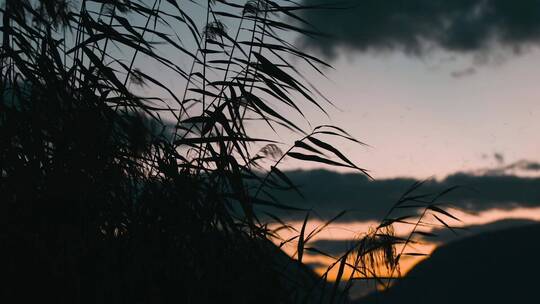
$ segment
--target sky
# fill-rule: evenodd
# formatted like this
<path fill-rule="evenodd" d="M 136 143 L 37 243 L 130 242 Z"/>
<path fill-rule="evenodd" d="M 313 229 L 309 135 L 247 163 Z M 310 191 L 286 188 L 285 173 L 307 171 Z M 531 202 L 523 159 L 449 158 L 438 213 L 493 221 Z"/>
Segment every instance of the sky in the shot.
<path fill-rule="evenodd" d="M 367 146 L 344 141 L 335 143 L 353 162 L 369 171 L 374 181 L 358 173 L 287 159 L 282 166 L 304 194 L 303 198 L 291 192 L 273 194 L 286 204 L 312 211 L 307 231 L 311 231 L 344 209 L 348 212 L 314 239 L 311 244 L 332 254 L 342 253 L 352 241 L 376 226 L 399 197 L 416 181 L 429 179 L 419 191 L 433 193 L 458 185 L 463 187 L 443 200 L 459 221 L 447 216 L 446 220 L 462 233 L 456 236 L 441 228 L 429 228 L 440 238 L 426 239 L 412 250 L 428 254 L 442 244 L 472 234 L 540 221 L 540 84 L 540 0 L 361 0 L 299 0 L 300 4 L 326 6 L 326 10 L 309 10 L 299 14 L 307 22 L 300 26 L 321 31 L 326 35 L 315 39 L 292 36 L 286 37 L 302 50 L 319 56 L 334 67 L 324 69 L 325 77 L 306 69 L 305 63 L 294 62 L 312 84 L 335 104 L 327 107 L 328 117 L 313 107 L 305 109 L 312 125 L 333 124 L 343 128 Z M 134 67 L 143 69 L 162 81 L 175 93 L 183 92 L 186 82 L 140 55 Z M 186 0 L 181 3 L 200 27 L 204 25 L 204 0 L 200 6 Z M 177 55 L 172 47 L 160 46 L 157 52 L 166 54 L 185 70 L 189 70 L 191 62 L 185 55 Z M 305 260 L 321 273 L 331 261 L 323 256 L 306 253 Z M 277 215 L 299 230 L 306 213 L 281 212 Z M 285 148 L 299 138 L 298 134 L 281 132 L 276 135 Z M 420 259 L 405 259 L 402 266 L 403 273 L 409 271 Z M 173 27 L 180 37 L 191 37 L 185 26 Z M 268 132 L 266 125 L 253 129 L 254 136 Z M 405 237 L 410 230 L 398 226 L 395 234 Z M 290 256 L 296 253 L 292 244 L 283 248 Z M 150 94 L 156 93 L 152 87 L 134 88 Z M 284 240 L 295 235 L 282 232 Z M 185 47 L 195 47 L 188 38 Z M 234 30 L 235 24 L 227 23 L 228 29 Z M 132 20 L 142 26 L 145 20 Z M 123 52 L 112 48 L 111 52 Z"/>
<path fill-rule="evenodd" d="M 451 222 L 457 227 L 469 227 L 472 232 L 523 224 L 540 220 L 540 101 L 540 69 L 540 1 L 472 0 L 445 1 L 441 0 L 372 0 L 354 1 L 301 0 L 304 5 L 322 4 L 326 10 L 309 10 L 299 15 L 307 22 L 300 26 L 321 31 L 326 35 L 313 40 L 291 35 L 284 37 L 306 52 L 319 56 L 334 66 L 324 70 L 325 78 L 298 61 L 294 63 L 314 86 L 336 105 L 327 107 L 329 117 L 311 107 L 305 107 L 312 126 L 331 123 L 341 127 L 369 146 L 363 146 L 348 142 L 335 143 L 355 163 L 368 170 L 375 180 L 370 181 L 359 174 L 287 159 L 280 169 L 288 169 L 291 179 L 299 184 L 306 198 L 299 198 L 290 193 L 280 195 L 281 199 L 289 204 L 313 210 L 310 230 L 344 209 L 349 212 L 313 241 L 337 252 L 343 249 L 343 245 L 377 224 L 391 206 L 415 181 L 434 178 L 424 185 L 422 191 L 440 191 L 458 184 L 467 188 L 448 198 L 461 221 Z M 445 234 L 441 241 L 426 240 L 424 247 L 416 249 L 429 253 L 442 243 L 452 240 L 454 235 Z M 297 133 L 279 132 L 277 138 L 285 149 L 299 137 Z M 278 214 L 293 225 L 300 227 L 305 215 L 287 212 Z M 176 91 L 182 91 L 185 84 L 156 69 L 156 76 L 168 78 L 168 85 Z M 309 254 L 305 258 L 321 271 L 328 262 Z M 200 7 L 189 7 L 201 27 L 204 20 Z M 264 124 L 251 130 L 256 137 L 267 135 L 268 129 Z M 405 262 L 404 272 L 408 271 L 418 260 Z M 189 60 L 176 60 L 183 68 L 189 68 Z M 227 23 L 231 32 L 236 24 Z M 286 249 L 289 254 L 294 254 L 294 248 Z"/>
<path fill-rule="evenodd" d="M 540 141 L 533 140 L 540 131 L 540 104 L 537 100 L 540 90 L 537 81 L 540 77 L 536 64 L 540 59 L 540 17 L 526 8 L 539 6 L 538 1 L 528 0 L 510 4 L 506 1 L 452 1 L 426 0 L 404 1 L 302 0 L 301 5 L 323 4 L 331 8 L 318 10 L 308 10 L 300 14 L 311 26 L 298 24 L 321 32 L 328 36 L 311 39 L 288 35 L 284 38 L 295 43 L 302 50 L 320 57 L 332 65 L 334 69 L 326 69 L 324 78 L 297 60 L 296 67 L 303 69 L 305 75 L 336 107 L 328 106 L 329 118 L 313 107 L 304 107 L 312 126 L 330 123 L 342 127 L 370 147 L 364 147 L 346 142 L 335 142 L 358 165 L 369 170 L 374 178 L 412 177 L 422 179 L 433 176 L 441 178 L 456 172 L 482 169 L 521 160 L 540 161 Z M 142 57 L 138 65 L 164 81 L 175 92 L 182 92 L 186 82 L 146 61 Z M 183 7 L 202 29 L 204 22 L 204 0 L 197 5 L 187 1 Z M 175 58 L 175 63 L 189 71 L 191 61 L 171 48 L 161 47 L 157 50 Z M 282 165 L 284 169 L 320 168 L 311 163 L 288 160 Z M 300 136 L 282 131 L 278 136 L 284 150 Z M 178 33 L 187 49 L 194 45 L 185 26 L 177 26 Z M 256 135 L 267 135 L 267 127 L 263 123 L 250 130 Z M 236 25 L 233 21 L 223 18 L 231 35 Z"/>
<path fill-rule="evenodd" d="M 352 211 L 315 240 L 314 245 L 334 253 L 343 252 L 358 234 L 376 226 L 387 210 L 414 181 L 434 177 L 426 191 L 459 185 L 470 186 L 471 192 L 464 191 L 450 198 L 461 221 L 451 223 L 457 227 L 468 227 L 464 235 L 540 221 L 539 163 L 540 159 L 540 87 L 538 83 L 540 76 L 540 1 L 482 1 L 444 1 L 440 0 L 386 1 L 340 1 L 346 10 L 313 11 L 302 14 L 310 25 L 329 35 L 316 40 L 299 38 L 296 44 L 327 59 L 335 68 L 326 70 L 327 78 L 311 76 L 313 83 L 337 105 L 330 112 L 330 119 L 314 113 L 316 122 L 338 124 L 370 147 L 341 143 L 344 150 L 359 165 L 369 170 L 375 181 L 364 180 L 357 175 L 314 170 L 311 165 L 288 162 L 288 168 L 305 170 L 290 172 L 306 192 L 306 199 L 286 197 L 285 201 L 297 203 L 326 218 L 343 210 Z M 463 237 L 432 229 L 438 234 L 445 234 L 438 240 L 427 239 L 416 251 L 430 253 L 439 245 Z M 324 271 L 329 262 L 326 258 L 312 255 L 308 257 L 318 271 Z M 338 5 L 333 1 L 305 0 L 301 4 Z M 298 227 L 302 226 L 302 216 L 283 215 Z M 411 258 L 402 264 L 405 273 L 420 260 Z M 315 220 L 309 230 L 325 222 Z M 397 227 L 399 235 L 406 235 L 407 231 Z"/>
<path fill-rule="evenodd" d="M 342 127 L 370 147 L 365 147 L 345 142 L 336 142 L 358 166 L 369 169 L 374 178 L 411 177 L 422 179 L 433 176 L 441 178 L 456 172 L 482 169 L 521 160 L 540 161 L 540 141 L 534 140 L 540 131 L 540 88 L 537 84 L 540 74 L 536 64 L 540 61 L 540 11 L 527 8 L 540 6 L 539 1 L 533 0 L 514 1 L 490 0 L 457 1 L 427 0 L 402 1 L 302 0 L 305 5 L 322 4 L 331 8 L 316 10 L 308 10 L 300 14 L 310 25 L 304 27 L 322 32 L 328 36 L 311 39 L 288 35 L 284 38 L 295 43 L 302 50 L 320 57 L 332 65 L 334 69 L 324 69 L 326 78 L 319 75 L 299 61 L 295 62 L 297 68 L 304 68 L 305 75 L 336 107 L 328 106 L 329 118 L 313 107 L 305 107 L 312 126 L 331 123 Z M 162 80 L 175 92 L 181 94 L 185 86 L 185 81 L 140 56 L 135 67 L 143 68 Z M 204 1 L 192 3 L 186 0 L 182 6 L 193 18 L 201 29 L 204 25 Z M 189 71 L 191 60 L 174 49 L 161 46 L 157 51 L 171 57 L 181 67 Z M 187 49 L 195 46 L 186 27 L 172 22 Z M 282 131 L 277 137 L 285 150 L 300 135 Z M 285 169 L 314 168 L 313 163 L 305 163 L 289 160 L 283 164 Z M 233 35 L 236 23 L 223 17 L 229 33 Z M 262 124 L 252 130 L 255 135 L 267 133 L 266 125 Z M 218 10 L 228 10 L 218 6 Z"/>
<path fill-rule="evenodd" d="M 303 200 L 290 193 L 280 196 L 284 201 L 313 211 L 313 219 L 307 228 L 311 229 L 342 210 L 348 210 L 348 214 L 315 239 L 315 243 L 335 252 L 342 251 L 345 244 L 378 223 L 390 207 L 414 181 L 434 178 L 424 185 L 423 191 L 440 191 L 458 184 L 467 188 L 450 197 L 455 212 L 461 220 L 453 223 L 457 227 L 469 227 L 472 232 L 524 224 L 540 220 L 540 101 L 540 69 L 540 0 L 511 1 L 503 0 L 386 0 L 341 1 L 301 0 L 302 5 L 322 4 L 330 7 L 326 10 L 313 10 L 300 14 L 308 24 L 307 28 L 319 30 L 328 35 L 315 40 L 292 36 L 286 37 L 303 50 L 321 57 L 334 67 L 324 70 L 326 77 L 308 71 L 301 62 L 295 62 L 312 84 L 333 102 L 336 107 L 328 106 L 329 118 L 311 107 L 306 110 L 312 126 L 331 123 L 344 128 L 356 138 L 370 146 L 363 146 L 347 142 L 335 142 L 357 165 L 369 170 L 375 181 L 370 181 L 362 175 L 287 159 L 283 166 L 306 194 Z M 186 84 L 143 60 L 137 63 L 164 80 L 173 91 L 181 92 Z M 445 234 L 440 241 L 425 240 L 425 246 L 417 249 L 429 253 L 442 243 L 452 240 L 455 236 Z M 304 214 L 282 213 L 282 217 L 294 226 L 301 227 Z M 307 254 L 305 260 L 321 272 L 328 260 Z M 277 136 L 285 148 L 299 138 L 297 134 L 280 132 Z M 193 6 L 187 10 L 194 12 L 195 19 L 201 26 L 204 19 L 197 7 Z M 190 62 L 180 56 L 175 62 L 188 70 Z M 257 127 L 251 132 L 264 135 L 269 129 Z M 416 260 L 405 262 L 404 273 L 415 264 Z M 294 255 L 294 248 L 284 248 L 289 253 Z M 180 33 L 189 36 L 184 28 Z"/>
<path fill-rule="evenodd" d="M 442 63 L 434 58 L 416 58 L 397 53 L 375 56 L 371 54 L 339 52 L 344 53 L 333 62 L 335 70 L 327 74 L 331 81 L 321 81 L 316 84 L 342 109 L 331 112 L 331 122 L 339 124 L 359 139 L 369 144 L 370 149 L 349 145 L 346 150 L 357 163 L 370 170 L 375 178 L 403 176 L 426 178 L 433 175 L 440 177 L 459 171 L 470 170 L 497 165 L 501 161 L 494 154 L 501 155 L 504 162 L 512 162 L 522 159 L 539 160 L 540 142 L 534 139 L 540 131 L 540 104 L 537 100 L 540 90 L 536 80 L 540 78 L 540 72 L 534 62 L 540 62 L 540 51 L 532 50 L 531 52 L 508 60 L 496 66 L 492 65 L 475 67 L 475 74 L 453 78 L 452 71 L 463 68 L 465 59 Z"/>
<path fill-rule="evenodd" d="M 540 61 L 540 17 L 526 9 L 540 6 L 538 1 L 458 1 L 350 1 L 336 2 L 305 0 L 302 4 L 318 3 L 351 6 L 347 10 L 310 11 L 303 16 L 311 25 L 331 37 L 316 40 L 298 39 L 296 43 L 306 50 L 320 55 L 334 65 L 334 70 L 326 70 L 328 79 L 314 78 L 313 83 L 339 107 L 332 112 L 330 121 L 340 125 L 372 147 L 365 149 L 351 145 L 345 147 L 354 160 L 378 178 L 405 176 L 424 178 L 432 176 L 442 177 L 455 172 L 472 170 L 524 159 L 534 161 L 540 160 L 540 142 L 535 139 L 540 130 L 540 88 L 537 84 L 540 74 L 536 64 Z M 315 120 L 326 121 L 322 116 Z"/>

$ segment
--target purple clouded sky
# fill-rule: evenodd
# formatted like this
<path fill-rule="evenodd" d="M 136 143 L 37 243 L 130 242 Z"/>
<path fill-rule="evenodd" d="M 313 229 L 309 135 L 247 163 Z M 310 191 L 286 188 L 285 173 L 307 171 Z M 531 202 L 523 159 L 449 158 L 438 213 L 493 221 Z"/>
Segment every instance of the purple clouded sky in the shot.
<path fill-rule="evenodd" d="M 357 163 L 372 171 L 374 176 L 380 178 L 402 176 L 425 178 L 433 175 L 441 177 L 459 171 L 468 171 L 523 160 L 540 161 L 540 143 L 537 139 L 540 132 L 540 71 L 537 67 L 540 62 L 540 19 L 537 1 L 508 2 L 504 1 L 465 1 L 457 2 L 417 0 L 408 2 L 367 0 L 362 2 L 344 0 L 338 3 L 348 6 L 348 10 L 308 11 L 302 15 L 308 22 L 332 37 L 318 40 L 301 39 L 297 42 L 307 50 L 320 54 L 332 63 L 336 70 L 327 70 L 329 80 L 311 75 L 314 84 L 342 109 L 331 111 L 331 122 L 346 128 L 357 138 L 373 146 L 368 149 L 345 144 L 347 151 Z M 334 3 L 324 0 L 303 0 L 303 4 L 317 4 L 330 5 Z M 313 124 L 329 122 L 322 116 L 316 116 Z"/>
<path fill-rule="evenodd" d="M 430 7 L 435 15 L 445 16 L 447 10 L 453 11 L 455 16 L 471 15 L 469 24 L 454 19 L 455 24 L 473 26 L 488 19 L 480 32 L 473 32 L 467 41 L 460 41 L 461 26 L 449 27 L 450 32 L 444 40 L 440 33 L 413 26 L 415 18 L 403 18 L 403 28 L 415 29 L 431 47 L 427 50 L 412 46 L 408 32 L 396 34 L 389 26 L 377 34 L 378 27 L 356 34 L 352 31 L 345 33 L 342 29 L 354 28 L 355 12 L 334 11 L 333 16 L 344 16 L 327 20 L 345 22 L 329 28 L 335 38 L 320 44 L 296 40 L 300 46 L 303 42 L 306 51 L 323 56 L 335 67 L 325 71 L 327 79 L 311 71 L 305 74 L 318 89 L 334 102 L 337 108 L 329 107 L 330 119 L 312 107 L 305 107 L 312 126 L 329 123 L 343 127 L 358 139 L 370 145 L 370 148 L 344 142 L 335 142 L 359 165 L 370 170 L 375 178 L 403 176 L 422 178 L 433 176 L 442 177 L 458 171 L 467 171 L 501 165 L 494 155 L 500 154 L 506 164 L 521 160 L 540 161 L 540 143 L 537 139 L 540 132 L 540 72 L 538 68 L 540 53 L 535 30 L 515 40 L 502 35 L 500 45 L 487 40 L 485 32 L 491 31 L 509 33 L 519 30 L 522 25 L 506 25 L 521 13 L 517 9 L 513 16 L 500 10 L 475 7 L 447 7 L 443 2 Z M 167 79 L 168 86 L 179 93 L 184 89 L 185 83 L 156 69 L 155 76 Z M 390 18 L 394 8 L 371 2 L 381 19 Z M 277 137 L 285 149 L 300 136 L 282 131 Z M 297 162 L 291 159 L 284 164 L 284 168 L 313 168 L 313 164 Z M 268 131 L 263 123 L 255 127 L 253 135 L 264 134 Z M 178 57 L 177 64 L 189 69 L 190 61 L 183 57 Z M 438 25 L 437 18 L 425 19 L 426 28 Z M 417 16 L 412 6 L 409 10 L 400 8 L 399 13 Z M 195 5 L 188 9 L 196 15 L 201 9 Z M 320 21 L 316 16 L 306 15 L 315 24 Z M 483 10 L 492 14 L 491 18 L 484 17 Z M 318 24 L 322 30 L 329 30 L 325 24 Z M 226 23 L 231 30 L 236 24 Z M 540 25 L 531 23 L 533 30 Z M 202 22 L 203 17 L 194 19 Z M 185 40 L 187 46 L 193 44 Z M 316 0 L 303 0 L 308 3 Z M 422 0 L 417 3 L 428 3 Z"/>
<path fill-rule="evenodd" d="M 327 71 L 330 81 L 316 77 L 313 81 L 341 110 L 331 109 L 330 121 L 319 114 L 313 124 L 331 122 L 345 128 L 357 138 L 369 144 L 371 149 L 345 144 L 346 150 L 356 162 L 372 171 L 375 177 L 409 176 L 423 178 L 433 175 L 443 176 L 453 172 L 497 165 L 494 153 L 502 154 L 506 163 L 521 159 L 540 160 L 540 141 L 536 140 L 540 131 L 540 87 L 538 83 L 540 72 L 536 63 L 540 62 L 540 51 L 532 50 L 524 55 L 508 58 L 502 63 L 476 66 L 473 73 L 457 77 L 458 71 L 466 71 L 470 65 L 470 56 L 459 56 L 441 52 L 429 58 L 410 57 L 399 53 L 392 53 L 376 56 L 372 54 L 343 52 L 333 63 L 335 70 Z M 453 56 L 456 60 L 444 61 Z"/>

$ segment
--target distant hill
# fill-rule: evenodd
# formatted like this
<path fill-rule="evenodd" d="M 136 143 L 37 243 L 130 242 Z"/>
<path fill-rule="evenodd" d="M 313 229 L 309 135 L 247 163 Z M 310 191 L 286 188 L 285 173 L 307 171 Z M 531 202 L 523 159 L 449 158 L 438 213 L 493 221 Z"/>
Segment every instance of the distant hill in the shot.
<path fill-rule="evenodd" d="M 479 303 L 538 303 L 539 294 L 538 279 L 540 272 L 540 224 L 534 224 L 520 227 L 485 233 L 452 242 L 437 249 L 430 258 L 422 262 L 393 287 L 383 293 L 373 294 L 354 302 L 359 304 L 368 303 L 376 303 L 383 304 L 390 303 L 413 304 L 434 303 L 441 304 L 450 303 L 454 304 Z"/>

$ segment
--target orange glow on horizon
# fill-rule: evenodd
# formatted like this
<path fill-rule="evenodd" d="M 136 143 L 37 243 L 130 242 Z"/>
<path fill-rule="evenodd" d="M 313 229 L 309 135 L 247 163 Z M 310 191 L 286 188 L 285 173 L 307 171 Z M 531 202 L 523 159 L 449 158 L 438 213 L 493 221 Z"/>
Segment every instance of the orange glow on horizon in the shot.
<path fill-rule="evenodd" d="M 540 207 L 536 208 L 517 208 L 509 210 L 501 210 L 495 209 L 473 214 L 454 209 L 450 212 L 462 221 L 453 221 L 449 223 L 454 227 L 461 227 L 487 224 L 501 220 L 510 219 L 520 219 L 536 221 L 540 221 Z M 334 223 L 310 240 L 306 247 L 310 247 L 310 243 L 320 240 L 351 240 L 356 239 L 371 228 L 376 227 L 378 222 L 372 221 L 367 222 L 358 222 Z M 304 264 L 315 264 L 314 270 L 317 274 L 321 275 L 325 273 L 330 265 L 336 260 L 319 254 L 313 254 L 305 250 L 303 260 Z M 412 252 L 430 255 L 438 246 L 436 237 L 431 241 L 423 240 L 404 250 L 404 254 Z M 394 272 L 392 277 L 397 277 L 406 275 L 413 267 L 426 258 L 423 256 L 403 256 L 399 264 L 400 273 Z M 296 259 L 297 242 L 292 242 L 284 245 L 282 249 L 290 256 Z M 325 223 L 319 220 L 311 220 L 306 226 L 306 235 Z M 399 236 L 406 236 L 410 231 L 410 226 L 398 225 L 395 228 L 395 234 Z M 288 239 L 298 234 L 293 231 L 288 231 L 282 230 L 279 235 L 284 239 Z M 336 265 L 328 274 L 328 280 L 335 281 L 339 265 Z M 377 274 L 380 277 L 387 277 L 391 274 L 383 267 L 378 267 Z M 343 273 L 343 278 L 349 278 L 353 268 L 346 267 Z M 293 222 L 289 224 L 299 231 L 303 223 L 301 222 Z M 424 231 L 428 232 L 434 230 L 427 227 Z M 273 240 L 277 245 L 281 244 L 279 240 Z M 397 247 L 397 253 L 401 252 L 401 248 Z"/>

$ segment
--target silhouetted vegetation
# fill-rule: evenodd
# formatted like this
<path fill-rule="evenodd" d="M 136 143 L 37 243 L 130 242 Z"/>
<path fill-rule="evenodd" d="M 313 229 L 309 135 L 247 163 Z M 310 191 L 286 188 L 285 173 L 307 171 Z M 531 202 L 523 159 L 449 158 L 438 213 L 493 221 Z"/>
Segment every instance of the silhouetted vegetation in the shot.
<path fill-rule="evenodd" d="M 532 261 L 536 260 L 539 244 L 536 240 L 540 231 L 540 226 L 536 224 L 527 224 L 522 227 L 507 228 L 502 230 L 487 232 L 452 242 L 437 248 L 430 258 L 420 263 L 405 277 L 385 292 L 380 294 L 375 294 L 353 303 L 416 303 L 420 304 L 431 303 L 496 303 L 529 302 L 538 297 L 535 288 L 537 284 L 536 277 L 539 270 L 538 264 Z"/>
<path fill-rule="evenodd" d="M 296 12 L 314 7 L 302 7 L 288 1 L 251 0 L 241 4 L 222 0 L 193 2 L 189 1 L 84 0 L 78 1 L 39 0 L 7 0 L 2 7 L 2 46 L 0 60 L 0 174 L 2 266 L 4 282 L 2 295 L 11 302 L 39 301 L 103 303 L 227 302 L 246 303 L 334 302 L 346 300 L 346 291 L 357 276 L 372 276 L 379 263 L 397 271 L 401 254 L 393 246 L 413 241 L 393 236 L 392 223 L 405 221 L 405 217 L 390 218 L 398 208 L 412 208 L 411 217 L 419 217 L 415 230 L 428 211 L 448 215 L 426 196 L 406 194 L 378 228 L 363 238 L 330 268 L 338 268 L 338 281 L 329 287 L 326 275 L 318 279 L 301 263 L 304 250 L 316 250 L 305 245 L 327 225 L 310 232 L 303 226 L 297 237 L 282 243 L 297 242 L 297 262 L 291 262 L 269 240 L 279 238 L 279 229 L 292 229 L 286 222 L 278 229 L 270 229 L 268 223 L 282 221 L 271 213 L 272 208 L 303 212 L 273 198 L 272 190 L 298 191 L 278 166 L 285 157 L 353 169 L 368 174 L 328 142 L 333 138 L 361 143 L 337 126 L 324 125 L 306 131 L 300 126 L 306 105 L 324 110 L 328 103 L 290 62 L 296 57 L 319 74 L 328 64 L 301 51 L 283 37 L 288 32 L 304 35 L 317 35 L 284 19 L 302 22 Z M 257 124 L 275 132 L 296 131 L 300 139 L 284 152 L 272 138 L 255 138 L 250 131 Z M 205 25 L 201 28 L 193 16 L 193 9 L 204 10 Z M 168 86 L 166 77 L 183 79 L 184 89 Z M 345 266 L 356 269 L 348 280 L 342 276 Z M 237 26 L 233 32 L 227 28 L 228 23 Z M 339 281 L 347 281 L 344 291 Z"/>

